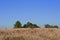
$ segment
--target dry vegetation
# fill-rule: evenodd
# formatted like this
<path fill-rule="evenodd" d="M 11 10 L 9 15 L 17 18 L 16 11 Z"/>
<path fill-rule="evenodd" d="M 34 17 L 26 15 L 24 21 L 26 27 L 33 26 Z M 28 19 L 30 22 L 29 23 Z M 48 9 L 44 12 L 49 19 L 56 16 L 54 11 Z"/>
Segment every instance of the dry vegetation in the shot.
<path fill-rule="evenodd" d="M 58 28 L 32 28 L 34 29 L 30 28 L 21 28 L 19 29 L 3 29 L 1 30 L 0 28 L 0 40 L 60 40 L 60 29 Z"/>

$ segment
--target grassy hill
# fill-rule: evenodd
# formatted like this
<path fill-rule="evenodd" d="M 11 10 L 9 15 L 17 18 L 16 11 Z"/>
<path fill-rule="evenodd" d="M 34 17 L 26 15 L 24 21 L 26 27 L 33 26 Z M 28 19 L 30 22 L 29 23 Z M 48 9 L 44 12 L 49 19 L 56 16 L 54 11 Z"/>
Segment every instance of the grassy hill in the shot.
<path fill-rule="evenodd" d="M 19 28 L 15 29 L 0 29 L 0 40 L 60 40 L 60 29 L 58 28 Z"/>

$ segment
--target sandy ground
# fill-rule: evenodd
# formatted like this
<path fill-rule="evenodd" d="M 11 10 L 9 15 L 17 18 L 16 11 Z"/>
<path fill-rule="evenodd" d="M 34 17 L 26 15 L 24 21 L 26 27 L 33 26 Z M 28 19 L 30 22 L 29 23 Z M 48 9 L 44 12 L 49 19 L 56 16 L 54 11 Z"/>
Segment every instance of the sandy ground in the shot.
<path fill-rule="evenodd" d="M 60 29 L 58 28 L 32 28 L 34 29 L 30 28 L 18 28 L 16 29 L 0 29 L 0 40 L 60 40 Z"/>

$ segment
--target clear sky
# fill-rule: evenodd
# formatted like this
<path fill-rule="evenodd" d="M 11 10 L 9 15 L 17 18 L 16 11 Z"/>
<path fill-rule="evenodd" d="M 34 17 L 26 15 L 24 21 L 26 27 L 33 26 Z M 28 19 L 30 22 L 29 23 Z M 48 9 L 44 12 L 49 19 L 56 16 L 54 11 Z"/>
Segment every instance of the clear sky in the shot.
<path fill-rule="evenodd" d="M 8 27 L 9 28 L 13 27 L 14 23 L 18 20 L 21 21 L 22 24 L 24 24 L 29 21 L 33 23 L 38 24 L 40 26 L 41 26 L 45 24 L 58 25 L 60 26 L 60 0 L 0 0 L 0 28 Z"/>

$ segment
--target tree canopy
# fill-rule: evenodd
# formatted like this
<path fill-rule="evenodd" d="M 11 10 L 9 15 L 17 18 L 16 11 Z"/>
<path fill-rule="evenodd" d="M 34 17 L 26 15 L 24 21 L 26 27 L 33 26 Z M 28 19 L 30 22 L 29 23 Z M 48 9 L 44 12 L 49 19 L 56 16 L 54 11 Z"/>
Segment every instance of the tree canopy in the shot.
<path fill-rule="evenodd" d="M 58 26 L 56 25 L 52 26 L 52 25 L 47 24 L 46 23 L 45 28 L 58 28 Z"/>
<path fill-rule="evenodd" d="M 16 21 L 15 25 L 14 23 L 14 28 L 41 28 L 36 24 L 34 24 L 30 22 L 28 22 L 22 26 L 21 22 L 20 21 Z M 60 28 L 56 25 L 51 25 L 47 24 L 46 23 L 45 28 Z"/>
<path fill-rule="evenodd" d="M 22 25 L 20 21 L 16 21 L 15 25 L 14 23 L 14 28 L 22 28 Z"/>
<path fill-rule="evenodd" d="M 32 24 L 31 22 L 27 22 L 27 24 L 25 24 L 24 23 L 23 28 L 38 28 L 40 27 L 36 24 Z"/>

